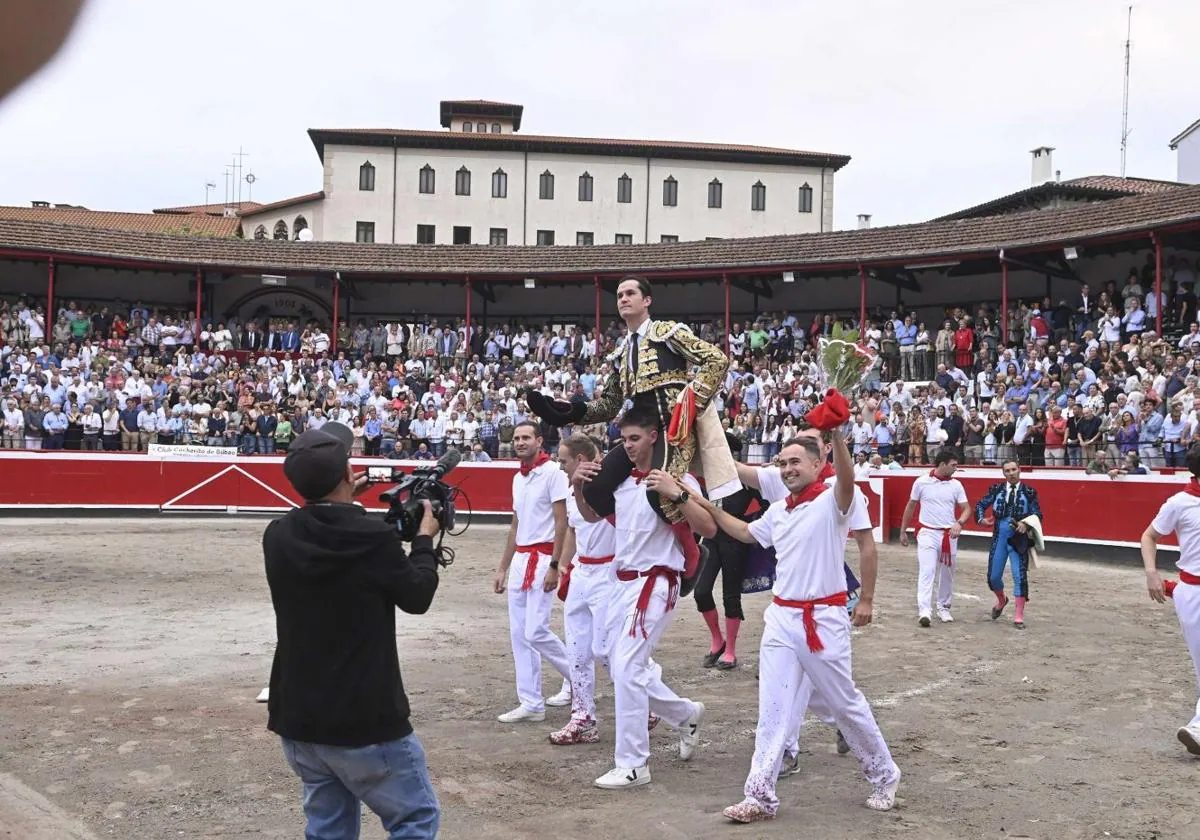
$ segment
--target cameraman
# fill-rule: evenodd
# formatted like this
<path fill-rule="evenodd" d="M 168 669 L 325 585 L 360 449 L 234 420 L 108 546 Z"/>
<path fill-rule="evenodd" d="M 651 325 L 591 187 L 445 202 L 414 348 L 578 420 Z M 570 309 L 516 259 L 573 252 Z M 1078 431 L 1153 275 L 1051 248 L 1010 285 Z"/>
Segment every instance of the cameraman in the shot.
<path fill-rule="evenodd" d="M 366 486 L 366 475 L 355 475 L 348 459 L 354 436 L 348 427 L 331 421 L 321 429 L 307 431 L 294 441 L 284 461 L 285 476 L 306 504 L 268 525 L 263 538 L 266 572 L 276 617 L 278 641 L 270 677 L 268 729 L 280 736 L 287 761 L 302 782 L 308 838 L 358 837 L 361 800 L 380 817 L 389 837 L 436 837 L 439 823 L 439 806 L 429 779 L 424 753 L 409 721 L 410 708 L 403 686 L 397 657 L 395 608 L 414 615 L 427 612 L 439 583 L 432 538 L 441 527 L 428 504 L 409 557 L 396 529 L 352 502 Z"/>

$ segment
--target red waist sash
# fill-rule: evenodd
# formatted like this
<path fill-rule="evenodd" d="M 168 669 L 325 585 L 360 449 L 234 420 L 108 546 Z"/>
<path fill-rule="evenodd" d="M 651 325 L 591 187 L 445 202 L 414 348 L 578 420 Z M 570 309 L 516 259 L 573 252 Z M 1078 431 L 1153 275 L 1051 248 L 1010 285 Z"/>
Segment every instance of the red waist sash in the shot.
<path fill-rule="evenodd" d="M 824 598 L 804 601 L 796 601 L 784 599 L 777 596 L 773 597 L 773 603 L 778 606 L 802 610 L 806 641 L 810 652 L 816 653 L 822 651 L 824 647 L 819 637 L 814 612 L 815 606 L 838 606 L 845 607 L 848 603 L 848 592 L 841 592 Z"/>
<path fill-rule="evenodd" d="M 638 598 L 630 635 L 635 637 L 637 629 L 641 629 L 643 638 L 647 638 L 645 623 L 646 614 L 653 591 L 656 579 L 665 576 L 669 584 L 667 610 L 672 610 L 676 603 L 679 587 L 679 571 L 665 566 L 658 565 L 644 571 L 628 570 L 617 570 L 617 579 L 623 582 L 633 581 L 642 576 L 646 579 Z"/>
<path fill-rule="evenodd" d="M 554 546 L 552 542 L 523 546 L 519 545 L 515 547 L 515 552 L 529 554 L 522 584 L 521 591 L 527 591 L 531 589 L 535 581 L 537 565 L 542 554 L 553 555 Z"/>

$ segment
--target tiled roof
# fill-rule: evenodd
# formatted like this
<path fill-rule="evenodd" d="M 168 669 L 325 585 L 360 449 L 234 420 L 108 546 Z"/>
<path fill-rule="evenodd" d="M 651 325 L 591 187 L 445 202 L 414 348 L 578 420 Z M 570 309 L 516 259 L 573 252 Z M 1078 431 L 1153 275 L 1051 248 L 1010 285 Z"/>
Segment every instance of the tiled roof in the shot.
<path fill-rule="evenodd" d="M 237 237 L 241 220 L 203 214 L 137 213 L 86 210 L 82 208 L 48 208 L 0 206 L 0 220 L 75 226 L 74 227 L 161 234 L 218 237 Z"/>
<path fill-rule="evenodd" d="M 241 215 L 256 215 L 260 213 L 283 209 L 310 201 L 324 199 L 325 195 L 324 191 L 317 192 L 293 197 L 280 200 L 272 203 L 260 205 L 256 207 L 243 211 Z"/>
<path fill-rule="evenodd" d="M 218 216 L 223 216 L 226 206 L 230 206 L 239 212 L 246 212 L 262 206 L 260 202 L 248 201 L 242 201 L 227 205 L 220 203 L 216 203 L 204 205 L 193 205 L 153 209 L 153 213 L 162 214 L 194 214 L 199 213 Z"/>
<path fill-rule="evenodd" d="M 1179 182 L 1111 176 L 1086 176 L 1066 181 L 1053 181 L 1021 190 L 938 218 L 933 221 L 961 219 L 1025 211 L 1036 210 L 1055 198 L 1082 200 L 1103 200 L 1133 195 L 1163 193 L 1186 185 Z"/>
<path fill-rule="evenodd" d="M 699 276 L 792 270 L 803 273 L 844 272 L 861 263 L 871 264 L 924 262 L 934 258 L 962 259 L 995 255 L 1001 247 L 1011 252 L 1085 244 L 1091 238 L 1131 235 L 1148 237 L 1149 231 L 1200 227 L 1200 190 L 1199 186 L 1035 213 L 812 234 L 627 246 L 440 246 L 201 239 L 88 229 L 32 221 L 0 220 L 0 259 L 7 253 L 56 255 L 86 264 L 88 258 L 153 265 L 291 274 L 308 273 L 438 278 L 470 276 L 515 279 L 523 277 L 590 277 L 635 272 Z"/>
<path fill-rule="evenodd" d="M 398 146 L 404 148 L 432 148 L 494 151 L 498 150 L 724 161 L 827 167 L 837 170 L 849 163 L 851 157 L 844 155 L 761 146 L 650 140 L 455 132 L 391 129 L 309 129 L 309 135 L 323 161 L 325 144 Z"/>

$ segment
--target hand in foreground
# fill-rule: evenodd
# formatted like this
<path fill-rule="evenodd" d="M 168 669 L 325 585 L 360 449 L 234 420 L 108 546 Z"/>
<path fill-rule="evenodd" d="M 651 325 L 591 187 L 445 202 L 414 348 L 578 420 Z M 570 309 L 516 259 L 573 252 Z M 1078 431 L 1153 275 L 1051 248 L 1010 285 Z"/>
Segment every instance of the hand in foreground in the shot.
<path fill-rule="evenodd" d="M 962 526 L 960 522 L 955 522 L 950 526 L 949 531 L 951 538 L 957 538 L 961 535 L 962 531 Z"/>
<path fill-rule="evenodd" d="M 993 527 L 995 523 L 994 516 L 988 515 L 981 519 L 978 523 L 989 527 Z"/>
<path fill-rule="evenodd" d="M 1163 580 L 1155 570 L 1154 572 L 1148 572 L 1146 576 L 1148 593 L 1151 599 L 1159 603 L 1165 603 L 1166 599 Z"/>
<path fill-rule="evenodd" d="M 419 527 L 418 534 L 424 536 L 432 537 L 436 536 L 440 529 L 440 523 L 437 517 L 433 514 L 431 502 L 425 499 L 422 503 L 424 509 L 424 513 Z"/>
<path fill-rule="evenodd" d="M 502 570 L 497 572 L 493 585 L 493 591 L 497 594 L 503 594 L 506 590 L 506 586 L 507 570 Z"/>
<path fill-rule="evenodd" d="M 869 600 L 861 598 L 855 606 L 852 615 L 852 625 L 856 627 L 862 627 L 871 623 L 873 616 L 873 603 Z"/>
<path fill-rule="evenodd" d="M 555 568 L 549 568 L 543 582 L 543 591 L 548 592 L 554 591 L 557 588 L 559 576 L 559 570 Z"/>
<path fill-rule="evenodd" d="M 1023 522 L 1018 522 L 1016 526 L 1016 531 L 1021 534 L 1026 534 L 1028 530 L 1028 526 Z"/>
<path fill-rule="evenodd" d="M 601 467 L 601 463 L 597 462 L 588 462 L 584 461 L 578 465 L 572 477 L 572 483 L 578 485 L 586 484 L 592 480 L 600 471 Z"/>
<path fill-rule="evenodd" d="M 365 472 L 355 474 L 355 478 L 353 486 L 353 495 L 356 497 L 363 493 L 369 486 L 368 474 Z"/>
<path fill-rule="evenodd" d="M 650 471 L 644 481 L 648 489 L 652 490 L 667 498 L 673 499 L 680 494 L 680 487 L 677 481 L 669 474 L 663 470 L 655 469 Z"/>
<path fill-rule="evenodd" d="M 907 531 L 902 531 L 899 537 L 899 541 L 902 546 L 907 547 L 909 544 L 909 537 Z"/>

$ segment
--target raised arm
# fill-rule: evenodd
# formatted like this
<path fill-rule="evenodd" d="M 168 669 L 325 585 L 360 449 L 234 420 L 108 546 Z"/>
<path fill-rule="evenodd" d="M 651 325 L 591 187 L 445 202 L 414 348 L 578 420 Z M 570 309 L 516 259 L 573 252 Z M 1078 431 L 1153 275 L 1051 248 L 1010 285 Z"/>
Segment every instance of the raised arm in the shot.
<path fill-rule="evenodd" d="M 832 451 L 836 480 L 834 489 L 835 497 L 839 511 L 848 511 L 853 503 L 855 486 L 854 475 L 854 464 L 840 429 L 833 429 L 832 434 Z"/>
<path fill-rule="evenodd" d="M 737 472 L 738 480 L 745 486 L 760 492 L 761 490 L 759 475 L 759 468 L 751 465 L 740 462 L 735 463 Z"/>

